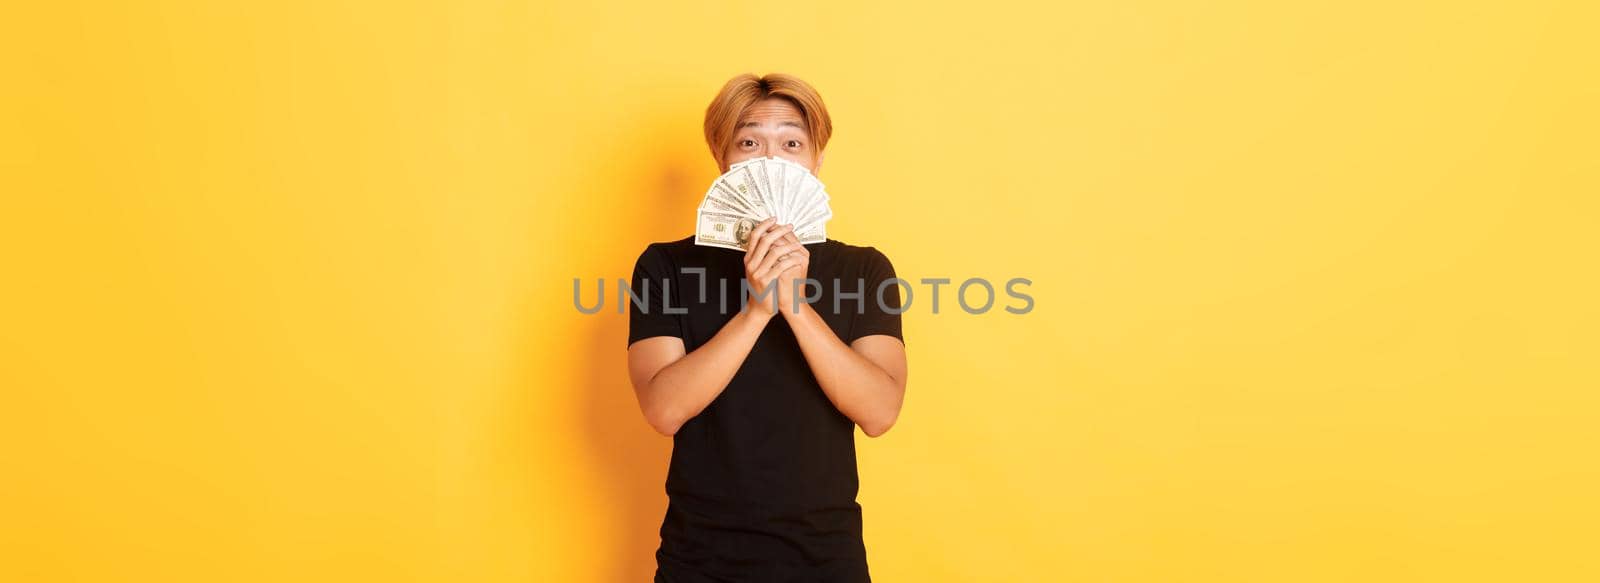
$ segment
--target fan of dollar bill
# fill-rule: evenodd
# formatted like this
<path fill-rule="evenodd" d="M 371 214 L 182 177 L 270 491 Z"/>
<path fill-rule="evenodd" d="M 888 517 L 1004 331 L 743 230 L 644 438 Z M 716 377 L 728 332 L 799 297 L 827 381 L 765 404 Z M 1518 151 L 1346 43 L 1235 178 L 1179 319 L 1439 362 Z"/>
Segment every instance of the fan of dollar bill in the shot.
<path fill-rule="evenodd" d="M 782 158 L 768 157 L 747 160 L 731 165 L 728 171 L 713 181 L 697 211 L 696 244 L 742 251 L 746 250 L 749 232 L 760 222 L 770 217 L 776 217 L 776 225 L 792 224 L 796 236 L 802 244 L 820 243 L 826 239 L 825 223 L 832 215 L 824 185 L 804 166 Z"/>

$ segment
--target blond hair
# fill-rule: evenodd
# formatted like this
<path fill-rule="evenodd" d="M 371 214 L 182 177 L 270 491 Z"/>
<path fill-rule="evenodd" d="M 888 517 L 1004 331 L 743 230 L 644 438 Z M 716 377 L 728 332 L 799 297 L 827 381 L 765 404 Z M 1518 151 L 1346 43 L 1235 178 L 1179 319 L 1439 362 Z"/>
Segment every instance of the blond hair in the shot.
<path fill-rule="evenodd" d="M 796 77 L 779 73 L 773 73 L 760 77 L 747 73 L 732 77 L 707 107 L 704 128 L 706 141 L 720 169 L 727 170 L 725 154 L 736 131 L 739 119 L 750 106 L 770 97 L 782 98 L 791 102 L 801 113 L 816 154 L 820 155 L 831 134 L 831 120 L 820 95 L 811 85 Z"/>

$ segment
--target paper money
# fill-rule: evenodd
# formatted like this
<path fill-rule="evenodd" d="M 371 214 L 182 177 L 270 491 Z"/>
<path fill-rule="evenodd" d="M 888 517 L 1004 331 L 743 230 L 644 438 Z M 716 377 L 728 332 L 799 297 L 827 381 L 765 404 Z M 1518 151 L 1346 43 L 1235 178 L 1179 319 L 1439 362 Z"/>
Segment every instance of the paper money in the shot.
<path fill-rule="evenodd" d="M 744 251 L 748 242 L 748 236 L 759 220 L 747 216 L 702 210 L 698 213 L 698 222 L 696 232 L 696 244 Z"/>
<path fill-rule="evenodd" d="M 749 233 L 756 224 L 770 217 L 776 218 L 778 224 L 792 224 L 796 236 L 802 244 L 821 243 L 827 238 L 825 225 L 832 215 L 824 185 L 805 167 L 786 159 L 773 157 L 750 159 L 731 165 L 728 171 L 713 181 L 697 210 L 695 243 L 741 251 L 746 250 Z"/>

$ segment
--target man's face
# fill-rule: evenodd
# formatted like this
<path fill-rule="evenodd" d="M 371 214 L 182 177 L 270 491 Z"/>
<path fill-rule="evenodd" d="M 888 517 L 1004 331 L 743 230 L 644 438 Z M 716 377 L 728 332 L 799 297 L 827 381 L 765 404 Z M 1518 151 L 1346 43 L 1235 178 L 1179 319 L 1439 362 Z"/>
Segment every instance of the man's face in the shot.
<path fill-rule="evenodd" d="M 741 116 L 732 141 L 724 155 L 727 164 L 731 165 L 747 159 L 763 157 L 777 157 L 784 158 L 804 166 L 815 175 L 823 160 L 811 142 L 801 111 L 792 102 L 783 98 L 771 97 L 754 104 Z"/>

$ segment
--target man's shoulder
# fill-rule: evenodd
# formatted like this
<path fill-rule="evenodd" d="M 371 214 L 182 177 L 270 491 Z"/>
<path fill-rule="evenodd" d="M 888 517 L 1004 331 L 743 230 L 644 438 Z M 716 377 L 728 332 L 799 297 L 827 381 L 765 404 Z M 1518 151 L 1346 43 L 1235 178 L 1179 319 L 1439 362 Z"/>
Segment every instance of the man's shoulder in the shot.
<path fill-rule="evenodd" d="M 824 241 L 822 248 L 832 255 L 835 261 L 863 264 L 888 264 L 889 260 L 887 255 L 877 247 L 869 245 L 857 245 L 831 238 Z"/>
<path fill-rule="evenodd" d="M 694 245 L 694 236 L 690 235 L 680 239 L 668 241 L 658 241 L 649 243 L 644 250 L 646 253 L 657 252 L 677 253 L 693 249 Z"/>
<path fill-rule="evenodd" d="M 710 264 L 720 265 L 730 258 L 742 257 L 743 252 L 716 247 L 695 244 L 695 236 L 691 235 L 681 239 L 649 243 L 639 255 L 639 262 L 663 263 L 678 266 L 702 266 Z"/>

